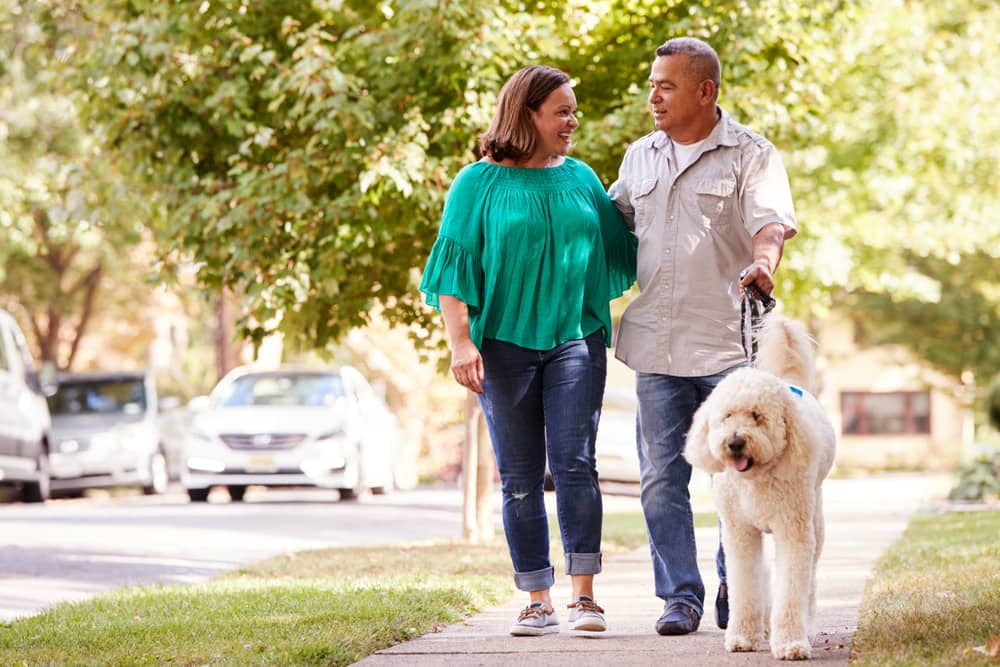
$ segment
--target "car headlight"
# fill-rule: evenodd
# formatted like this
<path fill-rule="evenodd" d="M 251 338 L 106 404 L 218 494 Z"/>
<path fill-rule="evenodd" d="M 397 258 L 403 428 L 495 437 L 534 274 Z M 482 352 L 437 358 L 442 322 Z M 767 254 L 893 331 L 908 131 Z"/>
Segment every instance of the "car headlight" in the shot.
<path fill-rule="evenodd" d="M 225 470 L 225 464 L 221 461 L 214 459 L 203 457 L 189 457 L 186 461 L 187 469 L 194 471 L 199 471 L 219 473 Z"/>

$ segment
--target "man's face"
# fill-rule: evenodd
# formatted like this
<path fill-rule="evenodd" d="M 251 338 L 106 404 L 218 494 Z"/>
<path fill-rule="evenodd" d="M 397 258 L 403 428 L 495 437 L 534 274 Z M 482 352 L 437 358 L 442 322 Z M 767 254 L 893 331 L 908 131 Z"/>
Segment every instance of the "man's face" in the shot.
<path fill-rule="evenodd" d="M 701 82 L 696 80 L 690 73 L 688 66 L 689 56 L 681 54 L 656 57 L 652 65 L 649 82 L 650 88 L 649 101 L 654 117 L 655 127 L 671 136 L 682 135 L 692 126 L 703 111 L 700 101 L 702 94 Z"/>

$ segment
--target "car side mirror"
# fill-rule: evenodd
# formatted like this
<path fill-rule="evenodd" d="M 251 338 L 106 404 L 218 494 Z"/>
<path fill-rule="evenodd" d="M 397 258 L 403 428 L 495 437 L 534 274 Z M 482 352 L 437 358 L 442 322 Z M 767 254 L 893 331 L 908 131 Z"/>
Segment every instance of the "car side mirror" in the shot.
<path fill-rule="evenodd" d="M 52 360 L 47 360 L 42 362 L 40 371 L 37 376 L 39 389 L 42 394 L 47 397 L 53 396 L 56 392 L 58 387 L 57 367 Z"/>

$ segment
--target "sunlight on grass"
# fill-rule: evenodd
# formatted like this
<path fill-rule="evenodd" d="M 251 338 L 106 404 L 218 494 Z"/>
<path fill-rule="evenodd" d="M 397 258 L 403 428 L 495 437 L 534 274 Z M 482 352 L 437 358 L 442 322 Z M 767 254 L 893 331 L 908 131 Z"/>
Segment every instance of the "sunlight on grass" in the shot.
<path fill-rule="evenodd" d="M 42 614 L 0 626 L 0 665 L 238 665 L 348 665 L 381 649 L 467 617 L 483 609 L 507 602 L 514 594 L 511 565 L 502 534 L 489 546 L 440 541 L 405 545 L 314 550 L 287 554 L 257 563 L 202 584 L 183 586 L 150 586 L 126 588 L 79 603 L 62 604 Z M 646 544 L 645 527 L 640 512 L 605 516 L 605 549 L 608 553 L 633 549 Z M 553 562 L 561 572 L 562 560 L 558 531 L 553 532 Z"/>
<path fill-rule="evenodd" d="M 996 665 L 998 661 L 982 652 L 992 636 L 1000 636 L 1000 511 L 984 512 L 954 512 L 936 516 L 917 517 L 910 524 L 902 539 L 880 559 L 864 599 L 852 663 L 858 665 L 904 665 L 923 664 L 946 665 Z"/>

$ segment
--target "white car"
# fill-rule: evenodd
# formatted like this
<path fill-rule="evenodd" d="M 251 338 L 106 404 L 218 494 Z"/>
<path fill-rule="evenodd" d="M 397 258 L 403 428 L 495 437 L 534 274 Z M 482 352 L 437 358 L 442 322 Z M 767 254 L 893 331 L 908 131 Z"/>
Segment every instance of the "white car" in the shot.
<path fill-rule="evenodd" d="M 52 423 L 52 446 L 50 454 L 52 495 L 77 496 L 90 488 L 122 486 L 139 486 L 146 495 L 164 493 L 168 482 L 167 465 L 160 438 L 158 418 L 158 399 L 152 375 L 143 371 L 124 371 L 65 374 L 60 376 L 57 390 L 48 400 Z"/>
<path fill-rule="evenodd" d="M 192 502 L 206 502 L 211 486 L 227 486 L 232 501 L 241 501 L 248 486 L 311 486 L 338 489 L 342 499 L 356 498 L 365 488 L 379 494 L 393 489 L 398 437 L 395 418 L 359 371 L 347 366 L 336 371 L 287 368 L 266 371 L 242 366 L 225 375 L 208 397 L 193 398 L 190 408 L 196 413 L 185 439 L 181 480 Z"/>
<path fill-rule="evenodd" d="M 0 310 L 0 486 L 13 486 L 23 502 L 42 502 L 49 498 L 50 490 L 49 455 L 50 417 L 45 398 L 46 383 L 37 373 L 23 333 L 12 316 L 4 310 Z"/>

